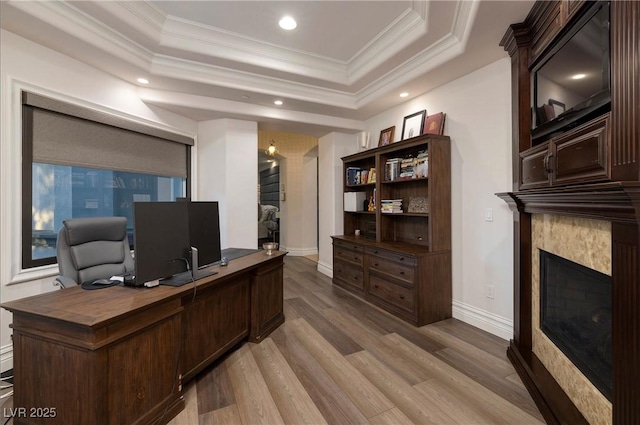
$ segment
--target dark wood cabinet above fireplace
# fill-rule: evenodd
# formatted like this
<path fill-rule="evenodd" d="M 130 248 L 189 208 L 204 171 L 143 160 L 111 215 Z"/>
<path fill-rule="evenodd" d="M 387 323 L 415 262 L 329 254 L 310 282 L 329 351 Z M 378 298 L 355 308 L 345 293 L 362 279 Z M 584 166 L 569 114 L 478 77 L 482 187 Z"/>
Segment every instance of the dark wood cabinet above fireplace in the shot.
<path fill-rule="evenodd" d="M 508 355 L 549 424 L 589 422 L 533 350 L 532 305 L 535 301 L 532 284 L 534 246 L 532 232 L 532 215 L 545 214 L 594 219 L 611 223 L 612 333 L 612 353 L 613 375 L 611 402 L 613 425 L 640 424 L 640 325 L 640 270 L 640 1 L 588 1 L 562 0 L 558 1 L 537 1 L 524 22 L 510 25 L 501 43 L 512 60 L 513 164 L 513 192 L 498 194 L 514 210 L 514 335 Z M 536 74 L 556 53 L 570 45 L 568 41 L 588 22 L 600 22 L 602 15 L 595 8 L 607 8 L 609 25 L 601 28 L 608 40 L 598 42 L 602 49 L 602 60 L 604 98 L 600 92 L 592 101 L 600 103 L 568 126 L 558 120 L 550 131 L 540 132 L 538 127 L 564 110 L 552 108 L 560 102 L 550 96 L 543 98 L 546 106 L 537 102 Z"/>

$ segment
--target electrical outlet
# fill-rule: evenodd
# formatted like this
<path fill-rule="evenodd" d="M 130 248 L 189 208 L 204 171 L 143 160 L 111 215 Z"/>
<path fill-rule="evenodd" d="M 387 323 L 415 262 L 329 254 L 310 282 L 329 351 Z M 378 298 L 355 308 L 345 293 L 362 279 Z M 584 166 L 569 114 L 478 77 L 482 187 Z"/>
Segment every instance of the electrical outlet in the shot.
<path fill-rule="evenodd" d="M 492 299 L 494 299 L 494 286 L 492 285 L 486 285 L 486 294 L 487 298 Z"/>

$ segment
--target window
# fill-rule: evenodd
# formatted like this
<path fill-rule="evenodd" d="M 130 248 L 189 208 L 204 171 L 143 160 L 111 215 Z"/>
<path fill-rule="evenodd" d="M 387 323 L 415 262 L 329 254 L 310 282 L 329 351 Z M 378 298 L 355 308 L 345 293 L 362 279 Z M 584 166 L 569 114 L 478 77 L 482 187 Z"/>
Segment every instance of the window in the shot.
<path fill-rule="evenodd" d="M 62 226 L 62 220 L 70 218 L 117 216 L 125 216 L 128 220 L 128 231 L 130 243 L 133 247 L 133 202 L 158 201 L 173 201 L 177 198 L 186 196 L 186 179 L 178 177 L 168 177 L 147 174 L 39 163 L 32 163 L 32 215 L 31 238 L 31 260 L 50 260 L 56 256 L 56 240 L 58 231 Z"/>
<path fill-rule="evenodd" d="M 64 220 L 70 218 L 109 216 L 125 216 L 128 220 L 129 241 L 133 247 L 133 202 L 173 201 L 177 198 L 190 196 L 189 185 L 189 156 L 192 139 L 144 126 L 115 117 L 29 93 L 23 93 L 23 170 L 22 265 L 26 268 L 55 263 L 57 234 Z"/>

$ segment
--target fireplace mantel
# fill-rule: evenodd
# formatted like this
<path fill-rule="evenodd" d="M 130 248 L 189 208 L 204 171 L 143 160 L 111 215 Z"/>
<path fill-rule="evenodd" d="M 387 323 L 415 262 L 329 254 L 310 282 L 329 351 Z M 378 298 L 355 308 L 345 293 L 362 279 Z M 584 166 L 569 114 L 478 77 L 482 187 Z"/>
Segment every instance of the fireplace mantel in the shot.
<path fill-rule="evenodd" d="M 634 225 L 640 221 L 640 182 L 612 182 L 605 183 L 576 186 L 547 188 L 514 192 L 497 193 L 496 195 L 505 201 L 513 211 L 530 214 L 537 213 L 559 214 L 584 217 Z"/>

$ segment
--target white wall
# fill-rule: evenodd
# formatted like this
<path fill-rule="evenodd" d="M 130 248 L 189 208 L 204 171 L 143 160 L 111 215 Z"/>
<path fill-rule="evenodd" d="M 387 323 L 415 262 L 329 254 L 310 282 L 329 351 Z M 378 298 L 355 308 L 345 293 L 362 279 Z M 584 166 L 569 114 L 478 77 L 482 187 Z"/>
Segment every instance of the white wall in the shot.
<path fill-rule="evenodd" d="M 343 234 L 343 167 L 341 158 L 354 152 L 357 148 L 355 135 L 333 132 L 320 138 L 318 144 L 318 166 L 319 172 L 318 193 L 320 202 L 318 207 L 319 223 L 319 253 L 318 270 L 332 278 L 333 272 L 332 243 L 331 236 Z"/>
<path fill-rule="evenodd" d="M 198 141 L 196 154 L 197 168 L 197 201 L 219 201 L 221 232 L 221 248 L 255 248 L 258 235 L 256 213 L 256 206 L 258 195 L 257 183 L 258 179 L 257 159 L 258 151 L 257 122 L 223 119 L 198 123 Z"/>
<path fill-rule="evenodd" d="M 57 266 L 48 266 L 25 271 L 21 269 L 21 242 L 20 238 L 21 222 L 21 127 L 20 90 L 24 89 L 61 100 L 115 115 L 167 130 L 194 137 L 196 133 L 196 122 L 162 110 L 151 108 L 139 100 L 137 87 L 75 60 L 5 31 L 0 32 L 0 76 L 1 80 L 0 101 L 1 108 L 0 129 L 0 302 L 5 302 L 58 289 L 51 284 L 57 273 Z M 3 371 L 12 367 L 12 355 L 9 325 L 12 321 L 11 314 L 2 308 L 0 315 L 0 366 Z"/>
<path fill-rule="evenodd" d="M 395 142 L 401 139 L 403 117 L 424 109 L 430 114 L 442 111 L 446 113 L 445 132 L 451 139 L 452 167 L 452 272 L 454 316 L 460 319 L 507 339 L 512 337 L 513 319 L 513 277 L 512 215 L 506 204 L 494 194 L 511 190 L 511 113 L 510 60 L 505 58 L 370 119 L 366 126 L 373 140 L 377 141 L 381 130 L 396 125 Z M 495 299 L 486 298 L 486 285 L 494 286 Z M 493 222 L 484 221 L 487 207 L 493 210 Z"/>

